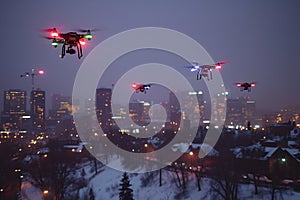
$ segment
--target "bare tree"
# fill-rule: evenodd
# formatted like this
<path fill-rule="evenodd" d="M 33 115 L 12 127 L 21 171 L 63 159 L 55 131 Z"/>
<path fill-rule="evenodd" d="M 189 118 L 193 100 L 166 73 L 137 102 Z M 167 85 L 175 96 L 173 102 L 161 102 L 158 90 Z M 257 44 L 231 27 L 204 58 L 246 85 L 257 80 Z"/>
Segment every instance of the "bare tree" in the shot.
<path fill-rule="evenodd" d="M 237 200 L 238 198 L 238 183 L 240 175 L 234 164 L 234 158 L 232 154 L 228 149 L 224 149 L 223 152 L 220 152 L 220 159 L 219 163 L 215 168 L 214 174 L 212 178 L 211 184 L 211 188 L 209 192 L 212 195 L 217 198 L 218 197 L 225 200 Z"/>

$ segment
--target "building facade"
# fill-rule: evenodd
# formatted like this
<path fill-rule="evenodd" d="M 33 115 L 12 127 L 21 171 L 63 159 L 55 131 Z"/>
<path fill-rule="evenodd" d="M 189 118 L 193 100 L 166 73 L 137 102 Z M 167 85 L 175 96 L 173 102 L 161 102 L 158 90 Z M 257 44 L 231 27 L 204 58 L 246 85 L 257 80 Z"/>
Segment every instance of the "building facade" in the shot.
<path fill-rule="evenodd" d="M 4 92 L 3 111 L 1 117 L 1 119 L 2 129 L 7 130 L 17 130 L 22 128 L 23 124 L 23 118 L 26 114 L 26 102 L 27 104 L 26 97 L 26 91 L 24 91 L 16 89 L 13 89 L 5 91 Z"/>
<path fill-rule="evenodd" d="M 45 103 L 45 91 L 38 89 L 36 90 L 32 90 L 31 93 L 30 109 L 31 111 L 32 127 L 34 131 L 40 132 L 40 133 L 45 131 L 45 116 L 46 112 Z"/>

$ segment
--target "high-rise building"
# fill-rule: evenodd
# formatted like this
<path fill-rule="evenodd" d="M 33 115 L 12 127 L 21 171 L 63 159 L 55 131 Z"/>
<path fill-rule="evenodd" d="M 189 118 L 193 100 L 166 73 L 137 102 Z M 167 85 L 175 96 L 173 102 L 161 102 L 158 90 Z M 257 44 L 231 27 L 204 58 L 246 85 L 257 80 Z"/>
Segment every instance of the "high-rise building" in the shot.
<path fill-rule="evenodd" d="M 225 124 L 226 114 L 226 108 L 227 104 L 226 104 L 228 93 L 227 91 L 216 94 L 214 97 L 212 97 L 211 107 L 212 106 L 211 121 L 210 123 L 217 122 L 224 122 Z"/>
<path fill-rule="evenodd" d="M 256 102 L 255 100 L 251 100 L 249 97 L 247 100 L 246 98 L 246 120 L 251 122 L 252 124 L 257 123 L 256 110 Z"/>
<path fill-rule="evenodd" d="M 36 131 L 43 132 L 45 129 L 45 91 L 38 89 L 36 90 L 32 90 L 31 93 L 31 103 L 30 101 L 31 111 L 32 125 L 34 130 Z"/>
<path fill-rule="evenodd" d="M 96 112 L 99 123 L 103 130 L 109 130 L 113 125 L 112 117 L 111 104 L 112 89 L 108 88 L 98 88 L 96 91 Z"/>
<path fill-rule="evenodd" d="M 183 120 L 187 120 L 184 122 L 189 122 L 190 124 L 189 125 L 185 124 L 189 127 L 198 127 L 199 125 L 200 124 L 195 122 L 199 121 L 201 125 L 204 118 L 204 108 L 205 110 L 204 101 L 204 96 L 202 91 L 184 91 L 186 92 L 181 91 L 183 92 L 170 93 L 169 97 L 170 101 L 170 109 L 169 107 L 170 116 L 178 114 L 180 111 L 182 116 Z M 192 100 L 196 97 L 198 104 Z M 182 105 L 179 105 L 179 102 L 182 102 Z"/>
<path fill-rule="evenodd" d="M 25 114 L 26 110 L 26 91 L 16 90 L 17 89 L 13 90 L 4 91 L 4 102 L 3 113 L 12 115 L 15 114 L 20 115 Z"/>
<path fill-rule="evenodd" d="M 204 108 L 205 110 L 204 101 L 204 95 L 202 91 L 191 91 L 189 92 L 182 92 L 182 98 L 181 96 L 183 103 L 183 111 L 184 111 L 186 115 L 186 119 L 190 121 L 190 126 L 193 127 L 197 127 L 200 125 L 195 122 L 199 120 L 199 121 L 201 125 L 204 118 Z M 198 101 L 198 105 L 193 103 L 192 98 L 193 98 L 196 97 Z"/>
<path fill-rule="evenodd" d="M 180 105 L 180 103 L 179 99 L 178 99 L 176 94 L 172 92 L 170 92 L 169 95 L 169 106 L 168 110 L 169 114 L 168 117 L 169 123 L 171 127 L 174 125 L 179 125 L 182 117 L 182 113 Z"/>
<path fill-rule="evenodd" d="M 149 102 L 141 101 L 136 101 L 134 102 L 130 102 L 129 105 L 129 116 L 132 117 L 133 121 L 137 124 L 141 126 L 145 126 L 150 123 L 149 111 L 150 109 L 151 104 Z"/>
<path fill-rule="evenodd" d="M 226 125 L 240 126 L 244 126 L 245 127 L 250 120 L 251 123 L 255 123 L 253 122 L 255 115 L 255 104 L 256 104 L 254 100 L 250 100 L 250 98 L 248 97 L 239 97 L 241 98 L 233 99 L 227 99 L 227 110 Z"/>
<path fill-rule="evenodd" d="M 23 91 L 15 89 L 10 89 L 12 90 L 4 91 L 4 93 L 3 110 L 1 118 L 2 127 L 6 130 L 14 130 L 21 129 L 22 125 L 23 115 L 26 115 L 26 91 Z"/>

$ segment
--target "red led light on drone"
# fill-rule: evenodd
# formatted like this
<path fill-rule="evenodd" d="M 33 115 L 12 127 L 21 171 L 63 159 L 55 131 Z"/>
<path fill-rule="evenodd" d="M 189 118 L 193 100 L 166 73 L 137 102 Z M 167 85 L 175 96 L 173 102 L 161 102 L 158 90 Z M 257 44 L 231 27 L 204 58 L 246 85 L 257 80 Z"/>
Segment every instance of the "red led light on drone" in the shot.
<path fill-rule="evenodd" d="M 219 64 L 217 66 L 216 64 L 216 69 L 219 70 L 223 67 Z"/>
<path fill-rule="evenodd" d="M 82 45 L 86 45 L 86 41 L 84 39 L 82 40 L 83 39 L 79 40 L 80 44 Z"/>
<path fill-rule="evenodd" d="M 38 74 L 43 75 L 44 74 L 44 70 L 38 70 Z"/>
<path fill-rule="evenodd" d="M 136 89 L 137 88 L 137 84 L 133 83 L 135 84 L 132 84 L 132 88 Z"/>
<path fill-rule="evenodd" d="M 52 33 L 51 31 L 51 36 L 54 37 L 58 37 L 58 32 L 54 31 Z"/>

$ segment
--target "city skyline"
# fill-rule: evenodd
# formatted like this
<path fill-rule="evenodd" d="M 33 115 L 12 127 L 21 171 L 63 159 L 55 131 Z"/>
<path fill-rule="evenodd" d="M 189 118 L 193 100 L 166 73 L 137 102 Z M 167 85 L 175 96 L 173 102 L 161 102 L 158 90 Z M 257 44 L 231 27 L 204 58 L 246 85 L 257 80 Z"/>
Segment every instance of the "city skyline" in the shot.
<path fill-rule="evenodd" d="M 53 2 L 36 2 L 32 3 L 24 2 L 15 3 L 7 1 L 3 4 L 1 15 L 2 19 L 1 26 L 5 30 L 0 33 L 3 38 L 9 38 L 2 41 L 1 55 L 3 55 L 0 72 L 1 76 L 1 90 L 16 88 L 24 90 L 29 94 L 30 80 L 21 79 L 20 75 L 31 71 L 32 68 L 45 70 L 45 75 L 36 77 L 36 86 L 46 91 L 48 95 L 60 93 L 71 97 L 73 82 L 80 65 L 94 47 L 114 34 L 133 28 L 150 26 L 170 28 L 181 32 L 193 38 L 203 46 L 216 62 L 222 60 L 229 60 L 221 72 L 226 89 L 231 97 L 238 97 L 244 95 L 248 95 L 257 100 L 257 109 L 275 111 L 288 106 L 300 107 L 298 90 L 300 69 L 297 65 L 298 61 L 300 27 L 298 19 L 300 15 L 297 11 L 300 3 L 292 0 L 287 2 L 260 1 L 242 2 L 231 1 L 227 2 L 216 1 L 212 2 L 191 1 L 187 3 L 176 1 L 154 1 L 148 2 L 130 1 L 132 3 L 103 1 L 94 1 L 77 8 L 74 1 L 74 8 L 69 10 L 63 9 L 71 4 L 64 2 L 59 2 L 59 6 L 53 11 Z M 107 75 L 101 83 L 100 87 L 109 87 L 123 73 L 134 66 L 149 62 L 160 62 L 168 65 L 177 70 L 190 80 L 196 90 L 206 90 L 205 84 L 201 81 L 195 81 L 194 75 L 182 68 L 189 63 L 173 55 L 156 51 L 143 51 L 141 52 L 133 52 L 118 59 L 113 63 Z M 42 39 L 40 29 L 56 27 L 56 28 L 64 32 L 80 28 L 97 28 L 101 30 L 96 32 L 94 37 L 83 50 L 83 58 L 79 61 L 76 56 L 68 55 L 63 59 L 59 58 L 60 50 L 52 47 L 49 41 Z M 251 93 L 241 92 L 233 84 L 240 81 L 256 81 L 257 85 Z"/>
<path fill-rule="evenodd" d="M 54 94 L 51 99 L 52 106 L 47 107 L 45 103 L 46 99 L 45 94 L 47 92 L 39 89 L 33 90 L 30 94 L 30 99 L 26 98 L 26 91 L 12 89 L 4 92 L 3 110 L 1 113 L 2 130 L 33 130 L 43 132 L 48 128 L 52 126 L 53 121 L 58 124 L 60 120 L 72 120 L 74 113 L 78 112 L 82 114 L 101 113 L 110 113 L 103 116 L 108 122 L 101 121 L 102 125 L 106 124 L 106 126 L 115 125 L 115 122 L 110 122 L 110 118 L 117 121 L 122 124 L 119 128 L 125 128 L 148 125 L 151 121 L 154 122 L 170 121 L 173 112 L 175 113 L 180 112 L 186 126 L 196 128 L 199 126 L 204 126 L 215 120 L 220 121 L 224 121 L 224 127 L 244 128 L 250 126 L 257 128 L 266 127 L 276 123 L 286 123 L 291 122 L 298 126 L 300 125 L 299 120 L 300 114 L 299 110 L 289 109 L 283 109 L 273 113 L 262 113 L 256 109 L 256 100 L 249 97 L 231 98 L 227 98 L 226 105 L 217 100 L 223 98 L 228 94 L 225 93 L 213 99 L 213 103 L 207 103 L 204 99 L 204 94 L 202 91 L 192 92 L 183 92 L 169 93 L 169 98 L 154 101 L 143 98 L 137 98 L 139 94 L 133 95 L 128 105 L 115 104 L 112 112 L 111 98 L 112 92 L 112 88 L 97 88 L 95 99 L 86 99 L 82 105 L 77 102 L 72 103 L 71 97 L 60 95 L 62 94 Z M 217 112 L 214 116 L 219 119 L 214 119 L 210 114 L 210 105 Z M 191 104 L 193 96 L 197 97 L 199 105 Z M 177 101 L 181 102 L 184 104 L 175 106 Z M 29 106 L 26 110 L 27 104 L 29 100 Z M 225 105 L 226 106 L 226 115 L 224 112 Z M 160 104 L 160 108 L 156 107 Z M 223 120 L 222 116 L 226 116 Z M 30 120 L 32 125 L 29 125 Z"/>

